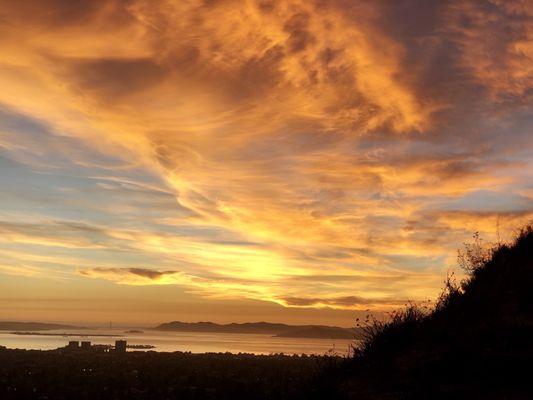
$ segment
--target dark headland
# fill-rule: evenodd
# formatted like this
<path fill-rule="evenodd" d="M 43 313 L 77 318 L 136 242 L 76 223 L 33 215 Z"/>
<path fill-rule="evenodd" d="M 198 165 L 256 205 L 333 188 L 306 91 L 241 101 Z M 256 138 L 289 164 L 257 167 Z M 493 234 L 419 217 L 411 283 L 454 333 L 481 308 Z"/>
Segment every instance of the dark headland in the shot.
<path fill-rule="evenodd" d="M 85 355 L 60 350 L 50 351 L 0 350 L 0 399 L 229 399 L 355 399 L 359 400 L 376 399 L 499 399 L 525 400 L 533 398 L 531 371 L 533 357 L 533 229 L 527 227 L 511 245 L 499 245 L 488 254 L 475 247 L 468 247 L 463 260 L 470 275 L 462 282 L 457 284 L 450 278 L 434 309 L 427 312 L 414 305 L 398 311 L 388 323 L 372 323 L 363 327 L 364 336 L 354 355 L 348 358 L 271 355 L 163 353 L 133 351 L 124 353 L 89 353 Z"/>
<path fill-rule="evenodd" d="M 218 324 L 211 322 L 186 323 L 186 322 L 175 321 L 161 324 L 153 329 L 163 331 L 225 333 L 258 334 L 267 334 L 279 337 L 296 338 L 342 339 L 349 339 L 360 338 L 362 333 L 360 328 L 346 328 L 318 325 L 290 325 L 278 323 L 259 322 L 253 323 L 244 323 Z"/>
<path fill-rule="evenodd" d="M 63 329 L 84 329 L 84 328 L 76 326 L 60 324 L 56 324 L 35 322 L 22 322 L 4 321 L 0 321 L 0 331 L 43 331 Z"/>

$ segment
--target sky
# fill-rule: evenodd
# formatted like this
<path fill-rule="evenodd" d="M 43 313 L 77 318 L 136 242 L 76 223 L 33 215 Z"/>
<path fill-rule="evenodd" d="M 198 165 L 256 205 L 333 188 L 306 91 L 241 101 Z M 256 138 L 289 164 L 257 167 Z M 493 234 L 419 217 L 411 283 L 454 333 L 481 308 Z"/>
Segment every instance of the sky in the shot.
<path fill-rule="evenodd" d="M 230 322 L 257 321 L 351 325 L 358 314 L 387 312 L 408 302 L 435 299 L 448 273 L 456 271 L 457 249 L 477 231 L 488 242 L 508 239 L 533 216 L 533 3 L 526 0 L 433 1 L 419 0 L 105 0 L 3 0 L 0 11 L 0 319 L 63 322 L 153 324 L 170 320 Z"/>

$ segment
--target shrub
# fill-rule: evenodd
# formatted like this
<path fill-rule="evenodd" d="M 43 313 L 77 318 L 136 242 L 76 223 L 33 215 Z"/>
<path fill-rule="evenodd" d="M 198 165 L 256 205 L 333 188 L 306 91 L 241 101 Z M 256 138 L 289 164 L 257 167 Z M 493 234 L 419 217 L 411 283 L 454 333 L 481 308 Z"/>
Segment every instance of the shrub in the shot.
<path fill-rule="evenodd" d="M 378 320 L 373 317 L 367 317 L 364 323 L 361 327 L 363 332 L 361 342 L 354 349 L 353 353 L 355 357 L 366 357 L 371 355 L 375 356 L 379 354 L 386 353 L 391 350 L 410 340 L 412 334 L 424 320 L 428 314 L 422 307 L 414 303 L 409 303 L 402 309 L 393 311 L 389 315 L 389 320 L 385 321 Z"/>
<path fill-rule="evenodd" d="M 531 252 L 533 241 L 533 227 L 529 225 L 520 231 L 513 244 L 500 244 L 496 246 L 490 246 L 484 243 L 477 231 L 473 236 L 473 242 L 464 244 L 463 249 L 458 251 L 458 264 L 468 275 L 458 284 L 453 273 L 447 276 L 444 287 L 433 308 L 428 309 L 411 302 L 403 309 L 390 313 L 389 321 L 380 321 L 370 316 L 356 326 L 362 327 L 363 335 L 362 340 L 354 349 L 354 358 L 374 359 L 380 355 L 389 355 L 397 351 L 404 345 L 412 344 L 415 337 L 440 334 L 443 330 L 462 329 L 461 325 L 469 320 L 472 325 L 474 320 L 492 315 L 491 320 L 495 318 L 493 314 L 504 306 L 512 307 L 516 302 L 521 303 L 521 307 L 529 308 L 527 293 L 531 293 L 530 287 L 532 271 L 531 266 Z M 504 314 L 516 312 L 506 308 Z M 510 316 L 504 315 L 504 319 Z"/>

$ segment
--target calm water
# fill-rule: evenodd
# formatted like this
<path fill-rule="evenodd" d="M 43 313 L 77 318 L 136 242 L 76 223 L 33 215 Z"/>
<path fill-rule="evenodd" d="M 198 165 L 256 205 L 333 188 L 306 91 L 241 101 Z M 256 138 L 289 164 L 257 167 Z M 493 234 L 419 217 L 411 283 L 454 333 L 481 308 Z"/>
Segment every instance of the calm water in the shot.
<path fill-rule="evenodd" d="M 168 352 L 177 351 L 189 351 L 194 353 L 217 352 L 228 352 L 235 353 L 242 352 L 258 354 L 282 353 L 289 354 L 323 354 L 332 350 L 337 354 L 343 355 L 348 352 L 352 341 L 339 339 L 321 339 L 279 338 L 271 335 L 255 334 L 171 332 L 162 332 L 146 330 L 142 333 L 125 333 L 125 329 L 106 330 L 102 329 L 94 330 L 77 330 L 69 330 L 47 331 L 41 333 L 70 333 L 83 335 L 71 337 L 61 336 L 26 335 L 17 335 L 7 332 L 0 332 L 0 345 L 12 348 L 49 350 L 65 346 L 69 340 L 87 340 L 95 344 L 113 344 L 116 339 L 125 339 L 130 344 L 146 344 L 156 346 L 151 350 Z M 116 335 L 113 337 L 95 337 L 94 334 L 107 334 Z"/>

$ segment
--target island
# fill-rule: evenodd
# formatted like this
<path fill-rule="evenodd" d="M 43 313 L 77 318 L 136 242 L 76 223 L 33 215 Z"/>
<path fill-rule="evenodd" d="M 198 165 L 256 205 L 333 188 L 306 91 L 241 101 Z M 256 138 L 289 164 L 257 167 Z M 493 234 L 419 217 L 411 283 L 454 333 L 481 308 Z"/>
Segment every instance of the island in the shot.
<path fill-rule="evenodd" d="M 35 322 L 24 322 L 4 321 L 0 321 L 0 331 L 44 331 L 48 330 L 69 329 L 85 329 L 87 328 L 75 326 L 60 324 L 45 323 Z"/>
<path fill-rule="evenodd" d="M 290 325 L 279 323 L 260 322 L 250 323 L 241 323 L 219 324 L 211 322 L 200 322 L 192 323 L 177 321 L 164 323 L 157 326 L 153 329 L 161 331 L 191 332 L 218 333 L 264 334 L 272 335 L 276 337 L 297 338 L 330 339 L 357 339 L 361 337 L 362 331 L 357 328 L 345 328 L 332 326 L 318 325 Z"/>

